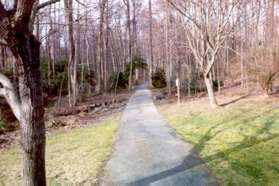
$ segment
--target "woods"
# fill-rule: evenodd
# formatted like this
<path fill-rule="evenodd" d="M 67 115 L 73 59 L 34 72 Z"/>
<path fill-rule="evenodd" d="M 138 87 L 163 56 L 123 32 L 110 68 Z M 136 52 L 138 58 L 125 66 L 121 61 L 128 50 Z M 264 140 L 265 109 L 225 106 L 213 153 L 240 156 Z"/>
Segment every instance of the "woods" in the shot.
<path fill-rule="evenodd" d="M 251 83 L 257 81 L 265 93 L 266 90 L 257 69 L 260 63 L 259 58 L 255 55 L 261 55 L 264 59 L 269 58 L 257 50 L 267 50 L 276 46 L 276 34 L 276 1 L 258 1 L 254 2 L 237 0 L 229 2 L 223 1 L 218 2 L 210 1 L 191 1 L 187 2 L 167 0 L 162 2 L 148 1 L 144 2 L 128 1 L 98 1 L 90 3 L 85 1 L 52 1 L 34 5 L 29 26 L 33 24 L 30 28 L 42 43 L 41 48 L 43 63 L 47 63 L 47 69 L 43 69 L 47 75 L 47 80 L 44 80 L 44 90 L 48 90 L 48 94 L 59 87 L 58 93 L 47 97 L 59 95 L 63 97 L 65 93 L 63 89 L 67 88 L 68 99 L 69 105 L 74 106 L 80 101 L 78 97 L 88 93 L 97 93 L 110 92 L 118 82 L 119 78 L 129 63 L 129 74 L 128 87 L 131 89 L 139 75 L 137 70 L 132 74 L 133 65 L 132 60 L 135 56 L 140 56 L 148 66 L 148 70 L 140 75 L 152 84 L 152 74 L 163 68 L 168 88 L 168 92 L 170 96 L 175 85 L 174 81 L 178 75 L 182 85 L 182 91 L 189 95 L 206 89 L 209 96 L 210 103 L 213 108 L 218 106 L 213 89 L 216 84 L 219 90 L 228 83 L 230 78 L 240 71 L 241 75 L 234 78 L 241 78 L 241 87 L 249 89 Z M 2 46 L 2 62 L 3 70 L 8 71 L 12 68 L 12 64 L 6 65 L 5 58 L 9 59 L 10 53 Z M 61 73 L 56 72 L 55 65 L 63 65 L 64 69 Z M 240 69 L 233 75 L 231 69 L 240 65 Z M 271 69 L 275 69 L 279 66 L 275 62 Z M 276 78 L 276 73 L 271 73 L 272 80 Z M 272 55 L 276 58 L 275 50 Z M 66 61 L 67 66 L 61 62 Z"/>
<path fill-rule="evenodd" d="M 267 98 L 278 92 L 279 58 L 278 6 L 279 2 L 275 0 L 190 0 L 186 1 L 178 0 L 147 0 L 143 1 L 129 0 L 18 0 L 12 1 L 0 0 L 0 103 L 8 104 L 9 108 L 2 109 L 10 110 L 18 122 L 21 136 L 20 143 L 22 155 L 23 169 L 22 173 L 23 185 L 46 185 L 45 158 L 46 139 L 45 110 L 52 109 L 58 113 L 60 109 L 76 110 L 87 98 L 100 99 L 96 96 L 109 97 L 109 101 L 105 100 L 104 105 L 115 102 L 121 91 L 133 91 L 138 85 L 148 82 L 150 89 L 161 88 L 164 99 L 178 98 L 178 102 L 205 94 L 212 110 L 222 109 L 222 104 L 218 103 L 216 95 L 220 95 L 227 89 L 239 88 L 242 93 L 249 94 L 263 95 Z M 0 117 L 0 130 L 2 120 Z"/>

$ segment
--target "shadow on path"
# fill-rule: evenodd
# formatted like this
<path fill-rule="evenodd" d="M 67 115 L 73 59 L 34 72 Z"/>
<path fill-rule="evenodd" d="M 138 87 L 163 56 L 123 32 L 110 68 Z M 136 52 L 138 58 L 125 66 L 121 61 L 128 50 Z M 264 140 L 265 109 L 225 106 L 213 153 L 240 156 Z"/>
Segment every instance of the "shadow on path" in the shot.
<path fill-rule="evenodd" d="M 165 122 L 157 111 L 151 98 L 151 92 L 147 88 L 147 83 L 137 87 L 137 91 L 131 98 L 122 116 L 121 125 L 119 132 L 119 138 L 116 144 L 112 158 L 108 162 L 105 169 L 105 174 L 102 185 L 127 185 L 136 186 L 155 185 L 162 186 L 190 186 L 219 185 L 218 182 L 204 163 L 194 151 L 193 146 L 177 138 L 173 129 Z"/>

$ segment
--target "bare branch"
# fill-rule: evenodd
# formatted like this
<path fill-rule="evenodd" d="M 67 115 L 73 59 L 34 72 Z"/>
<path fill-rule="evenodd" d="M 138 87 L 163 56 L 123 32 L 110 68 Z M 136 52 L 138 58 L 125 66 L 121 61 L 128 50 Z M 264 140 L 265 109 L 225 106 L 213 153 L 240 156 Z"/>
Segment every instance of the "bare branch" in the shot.
<path fill-rule="evenodd" d="M 50 1 L 45 1 L 47 2 L 41 3 L 42 4 L 38 5 L 37 10 L 38 11 L 41 9 L 46 8 L 44 7 L 48 6 L 52 4 L 56 4 L 54 3 L 60 2 L 60 0 L 48 0 Z"/>
<path fill-rule="evenodd" d="M 75 0 L 76 2 L 84 7 L 87 7 L 87 5 L 83 3 L 78 0 Z"/>
<path fill-rule="evenodd" d="M 53 30 L 51 31 L 44 36 L 40 38 L 40 41 L 42 41 L 54 34 L 55 34 L 59 31 L 57 30 Z"/>
<path fill-rule="evenodd" d="M 28 30 L 28 24 L 25 23 L 29 23 L 33 7 L 33 5 L 35 2 L 35 0 L 18 0 L 17 7 L 14 17 L 15 21 L 15 27 L 19 29 Z"/>
<path fill-rule="evenodd" d="M 123 0 L 123 3 L 126 5 L 124 6 L 128 6 L 128 4 L 127 0 Z"/>
<path fill-rule="evenodd" d="M 172 8 L 174 8 L 180 13 L 184 16 L 188 18 L 190 17 L 182 10 L 174 3 L 170 0 L 168 0 L 166 1 L 174 7 Z"/>
<path fill-rule="evenodd" d="M 175 9 L 181 14 L 193 23 L 198 29 L 202 29 L 200 24 L 197 23 L 196 20 L 195 20 L 190 16 L 188 15 L 174 3 L 170 0 L 167 0 L 167 2 L 171 4 L 171 7 L 172 5 L 174 9 Z"/>

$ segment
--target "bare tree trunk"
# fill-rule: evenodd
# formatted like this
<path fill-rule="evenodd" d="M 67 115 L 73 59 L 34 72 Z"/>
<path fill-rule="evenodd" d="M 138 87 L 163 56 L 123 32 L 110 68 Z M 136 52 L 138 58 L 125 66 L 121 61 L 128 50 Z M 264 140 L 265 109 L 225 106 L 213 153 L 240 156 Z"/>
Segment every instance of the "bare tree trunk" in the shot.
<path fill-rule="evenodd" d="M 167 79 L 167 83 L 168 95 L 171 95 L 171 76 L 172 72 L 171 55 L 171 50 L 169 34 L 169 14 L 170 16 L 169 11 L 170 11 L 169 8 L 170 8 L 167 2 L 166 1 L 165 8 L 165 17 L 166 15 L 165 22 L 165 45 L 166 65 L 167 73 L 166 71 Z"/>
<path fill-rule="evenodd" d="M 108 61 L 108 45 L 109 29 L 109 18 L 108 1 L 106 2 L 105 13 L 105 34 L 103 36 L 103 44 L 104 42 L 103 49 L 103 57 L 104 73 L 103 71 L 104 90 L 106 93 L 108 90 L 108 73 L 109 71 L 108 66 L 109 68 Z"/>
<path fill-rule="evenodd" d="M 20 0 L 16 5 L 15 13 L 11 13 L 6 10 L 0 1 L 0 23 L 1 27 L 0 32 L 0 39 L 4 39 L 17 61 L 17 69 L 19 69 L 19 84 L 20 100 L 19 100 L 15 90 L 9 80 L 2 75 L 0 78 L 0 84 L 2 85 L 0 89 L 0 95 L 5 97 L 20 123 L 21 133 L 21 148 L 23 160 L 23 186 L 30 186 L 37 185 L 46 186 L 45 161 L 45 135 L 44 114 L 43 101 L 42 84 L 40 68 L 40 44 L 36 38 L 30 32 L 29 27 L 30 19 L 34 1 Z"/>
<path fill-rule="evenodd" d="M 21 146 L 23 161 L 23 185 L 27 186 L 36 185 L 46 185 L 45 168 L 45 135 L 44 114 L 41 77 L 40 68 L 40 44 L 33 35 L 24 34 L 17 40 L 21 43 L 11 48 L 13 54 L 18 58 L 18 62 L 17 66 L 19 70 L 19 88 L 21 104 L 19 110 L 21 111 L 18 119 L 20 123 L 21 131 Z"/>
<path fill-rule="evenodd" d="M 87 8 L 86 6 L 85 21 L 86 21 L 85 24 L 85 31 L 84 35 L 85 39 L 86 51 L 86 59 L 87 71 L 89 72 L 87 72 L 89 76 L 91 75 L 90 60 L 90 49 L 89 38 L 87 34 L 88 34 L 88 15 Z M 89 93 L 91 93 L 91 88 L 89 88 Z M 85 4 L 85 1 L 84 2 Z"/>
<path fill-rule="evenodd" d="M 50 47 L 50 58 L 52 65 L 51 63 L 52 69 L 52 77 L 54 81 L 55 79 L 55 70 L 56 54 L 56 44 L 57 42 L 54 34 L 52 33 L 50 33 L 49 40 L 50 41 L 52 42 L 49 43 Z M 51 18 L 52 12 L 52 8 L 51 4 L 49 8 L 50 16 L 50 32 L 55 32 L 54 31 L 52 17 Z"/>
<path fill-rule="evenodd" d="M 77 99 L 78 101 L 79 89 L 80 91 L 77 78 L 77 66 L 81 64 L 83 66 L 82 61 L 81 47 L 81 28 L 80 19 L 79 17 L 81 16 L 80 13 L 80 5 L 78 2 L 77 9 L 77 15 L 78 19 L 77 20 L 76 32 L 75 37 L 76 35 L 75 42 L 75 64 L 73 68 L 74 68 L 74 81 L 76 101 Z M 82 66 L 82 73 L 83 73 L 83 67 Z M 83 74 L 82 75 L 82 79 L 83 78 Z M 82 82 L 83 84 L 83 81 Z"/>
<path fill-rule="evenodd" d="M 180 105 L 181 99 L 181 94 L 180 89 L 181 91 L 180 86 L 180 79 L 178 74 L 176 81 L 177 91 L 177 101 L 178 105 Z"/>
<path fill-rule="evenodd" d="M 126 9 L 127 13 L 126 14 L 127 18 L 127 22 L 128 36 L 128 40 L 129 44 L 128 49 L 129 47 L 128 56 L 128 61 L 130 64 L 129 81 L 129 90 L 131 90 L 133 85 L 133 71 L 132 54 L 132 39 L 131 24 L 130 7 L 130 0 L 124 0 L 124 1 L 126 5 L 127 11 Z"/>
<path fill-rule="evenodd" d="M 153 21 L 152 4 L 152 0 L 149 0 L 149 49 L 150 51 L 149 58 L 150 56 L 149 61 L 149 84 L 151 88 L 152 86 L 152 79 L 154 58 L 153 53 Z"/>
<path fill-rule="evenodd" d="M 75 106 L 77 102 L 77 78 L 76 67 L 75 48 L 74 36 L 72 35 L 74 34 L 73 27 L 73 0 L 64 0 L 65 10 L 66 17 L 66 21 L 68 25 L 67 27 L 68 31 L 68 42 L 69 46 L 68 49 L 69 53 L 68 68 L 68 73 L 69 79 L 68 77 L 69 95 L 69 105 L 71 106 Z"/>
<path fill-rule="evenodd" d="M 210 77 L 210 75 L 204 75 L 204 80 L 207 90 L 210 104 L 212 108 L 214 108 L 218 107 L 218 105 L 215 97 L 213 88 L 212 81 Z"/>
<path fill-rule="evenodd" d="M 220 68 L 221 65 L 219 63 L 221 62 L 217 62 L 216 65 L 216 70 L 217 68 L 216 72 L 216 76 L 218 85 L 218 92 L 220 95 L 221 91 L 221 81 L 220 78 L 221 80 L 221 75 L 220 70 L 221 66 Z"/>
<path fill-rule="evenodd" d="M 244 56 L 243 49 L 243 45 L 244 45 L 242 41 L 241 40 L 240 48 L 241 54 L 240 59 L 241 57 L 240 61 L 241 65 L 241 88 L 245 88 L 246 87 L 245 82 L 246 82 L 245 79 L 245 72 L 244 63 L 243 54 Z"/>
<path fill-rule="evenodd" d="M 1 47 L 1 68 L 4 70 L 6 66 L 6 59 L 7 57 L 6 52 L 6 48 L 5 47 Z"/>
<path fill-rule="evenodd" d="M 104 32 L 105 14 L 105 10 L 107 2 L 107 0 L 99 0 L 100 12 L 99 32 L 98 38 L 97 51 L 97 66 L 99 73 L 98 75 L 97 73 L 97 87 L 96 89 L 97 93 L 100 93 L 103 88 L 102 85 L 103 80 L 104 82 L 104 62 L 105 64 L 104 57 L 104 36 Z"/>

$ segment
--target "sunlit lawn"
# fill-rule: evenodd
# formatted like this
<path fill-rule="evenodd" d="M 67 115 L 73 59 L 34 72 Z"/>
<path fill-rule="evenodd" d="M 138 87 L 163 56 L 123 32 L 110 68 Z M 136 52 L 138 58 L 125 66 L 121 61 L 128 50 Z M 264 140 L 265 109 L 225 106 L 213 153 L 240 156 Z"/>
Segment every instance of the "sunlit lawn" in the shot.
<path fill-rule="evenodd" d="M 185 102 L 179 107 L 175 104 L 170 104 L 159 106 L 159 109 L 182 138 L 194 144 L 194 149 L 198 151 L 203 159 L 213 171 L 219 180 L 226 185 L 275 185 L 279 183 L 279 100 L 274 98 L 266 99 L 258 97 L 246 98 L 242 99 L 237 102 L 213 111 L 209 109 L 207 99 L 204 98 L 196 101 Z M 233 98 L 222 98 L 219 101 L 224 103 L 229 100 L 233 100 Z"/>
<path fill-rule="evenodd" d="M 69 132 L 53 135 L 47 139 L 47 151 L 46 160 L 47 178 L 50 185 L 88 184 L 91 185 L 95 183 L 98 175 L 100 174 L 105 162 L 109 157 L 111 153 L 114 140 L 114 135 L 116 132 L 118 125 L 118 121 L 114 119 L 109 119 L 100 124 L 96 127 L 77 129 Z M 21 163 L 19 148 L 16 147 L 9 150 L 0 150 L 0 185 L 18 185 L 20 181 Z"/>

